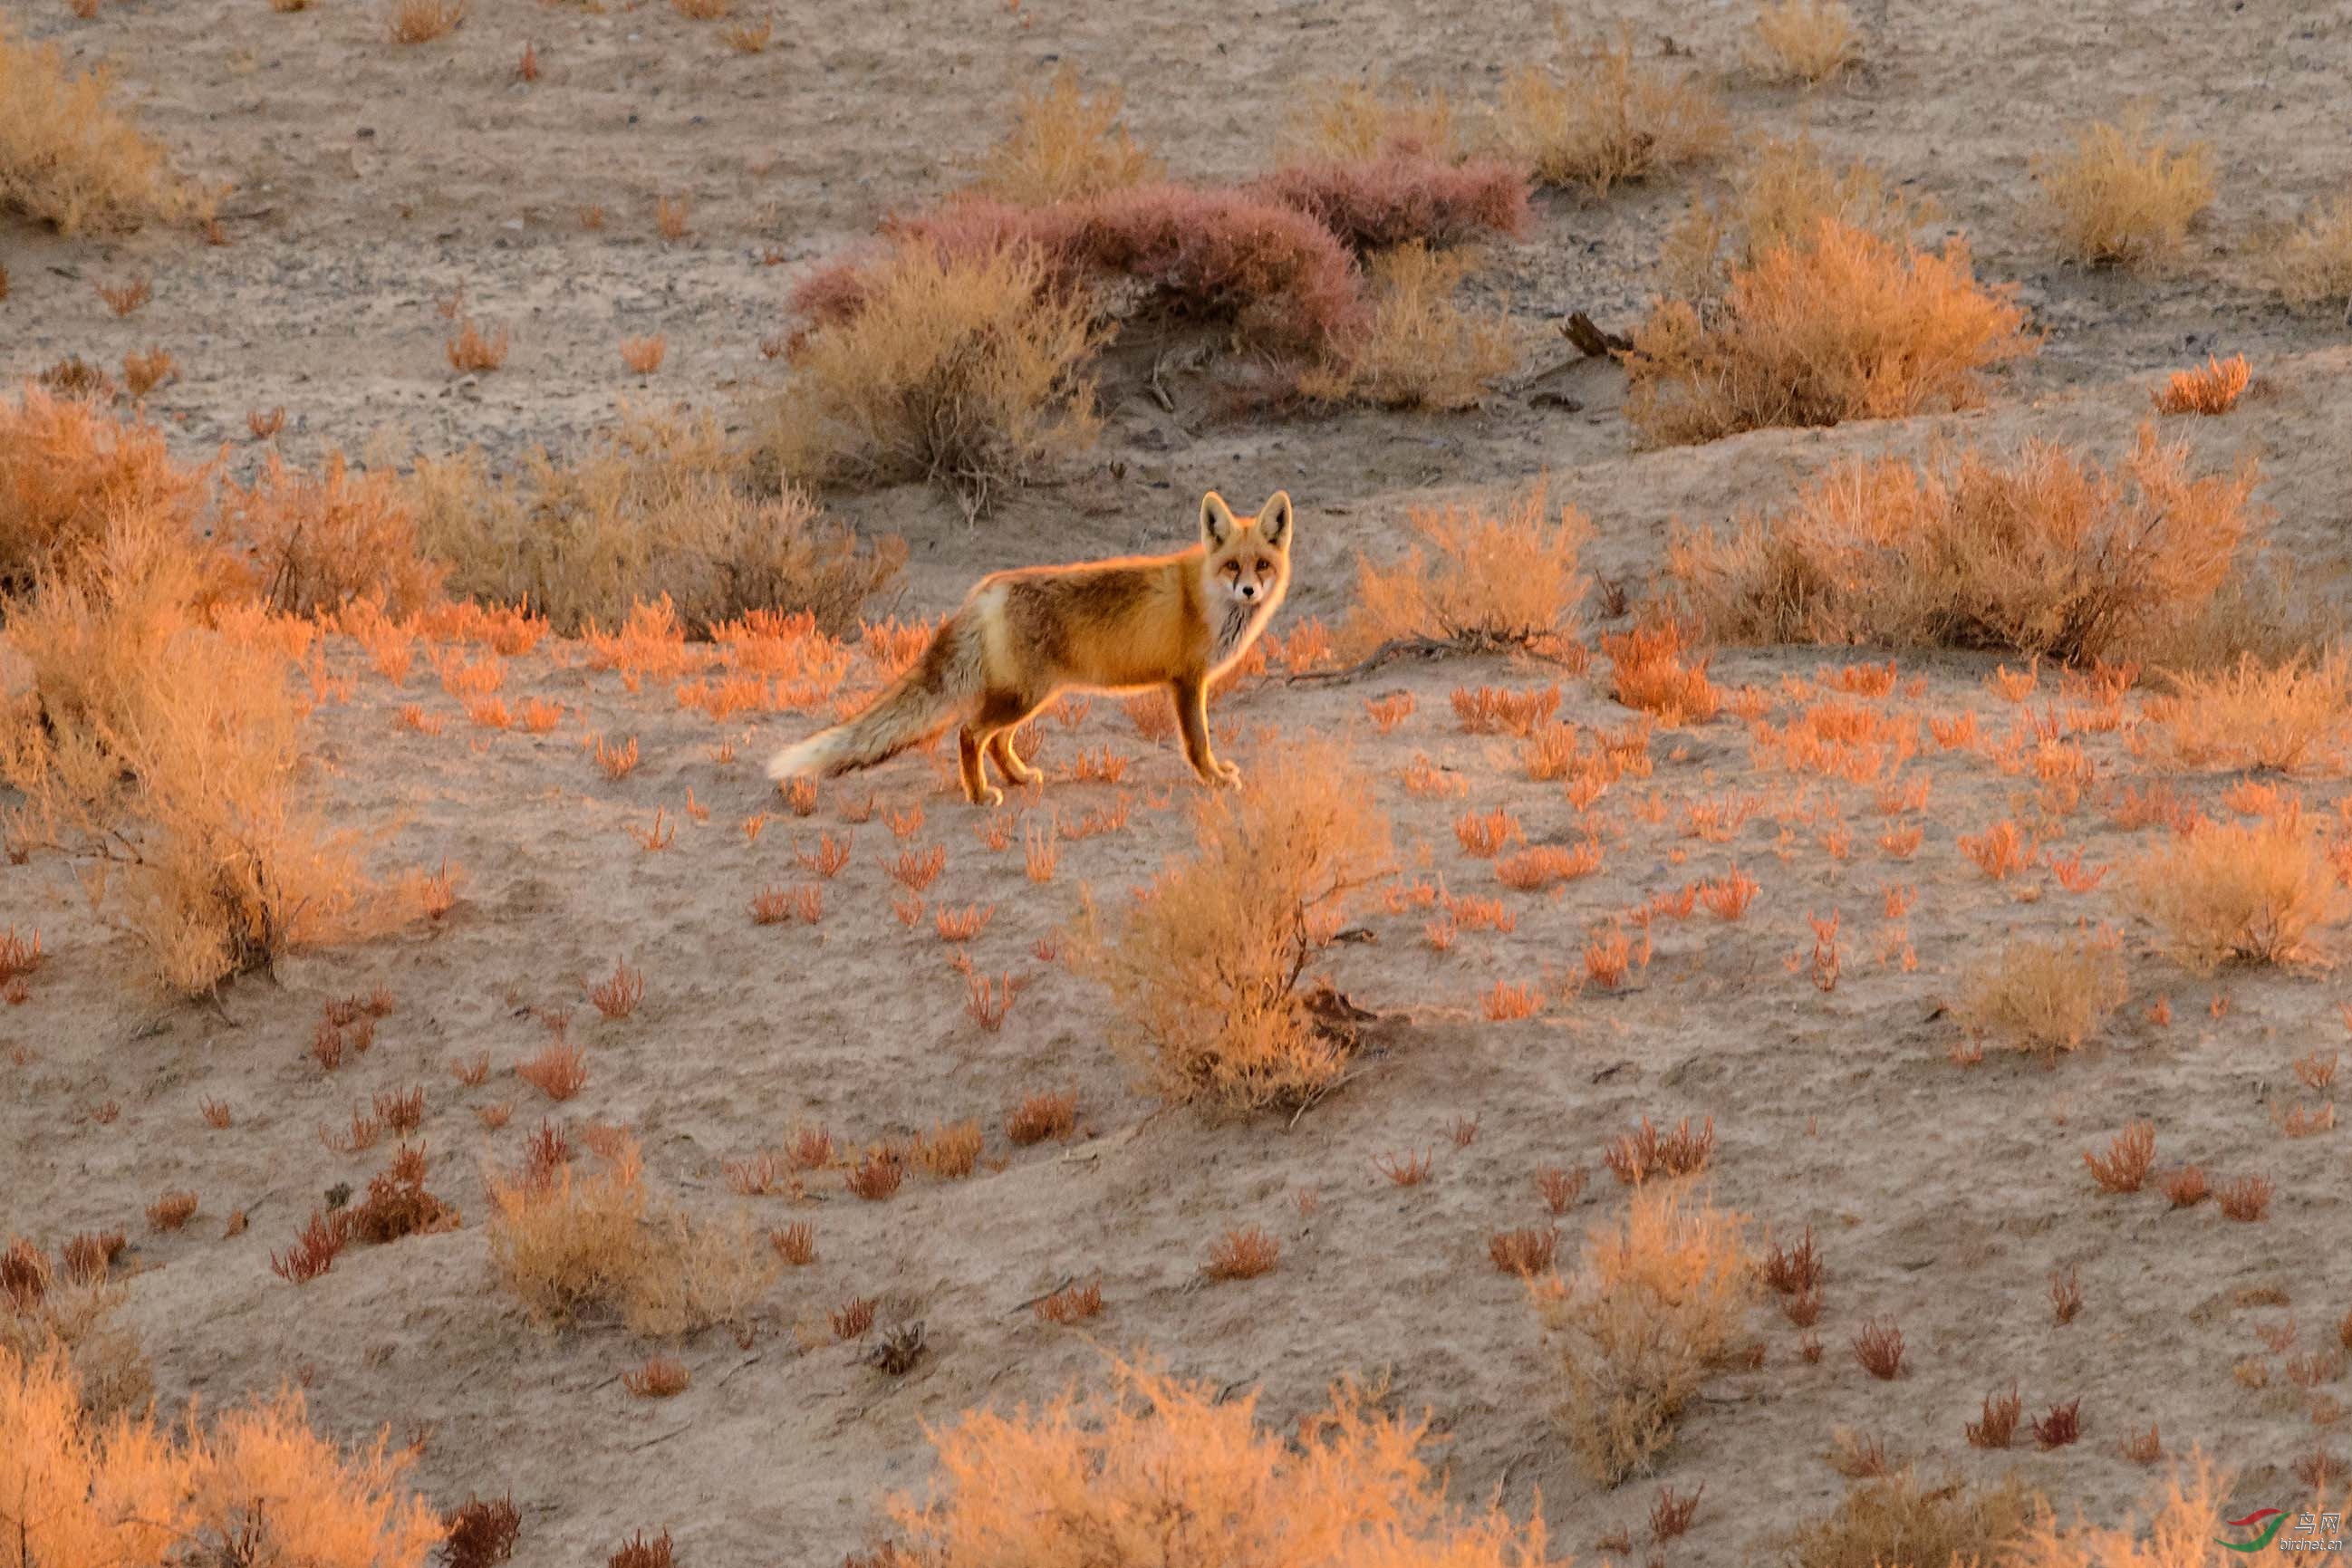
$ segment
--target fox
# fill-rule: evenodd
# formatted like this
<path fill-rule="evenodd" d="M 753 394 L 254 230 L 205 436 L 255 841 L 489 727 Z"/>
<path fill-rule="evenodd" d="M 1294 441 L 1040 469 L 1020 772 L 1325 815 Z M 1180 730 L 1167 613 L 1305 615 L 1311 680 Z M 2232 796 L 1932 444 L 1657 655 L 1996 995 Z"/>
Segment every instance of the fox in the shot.
<path fill-rule="evenodd" d="M 1209 686 L 1244 657 L 1287 596 L 1295 517 L 1287 492 L 1276 491 L 1253 517 L 1238 517 L 1213 489 L 1201 499 L 1197 541 L 1177 553 L 1011 570 L 984 576 L 938 630 L 914 664 L 856 716 L 775 753 L 767 763 L 768 778 L 831 777 L 877 765 L 959 723 L 959 780 L 969 803 L 994 809 L 1004 796 L 989 779 L 989 761 L 1016 787 L 1043 777 L 1017 756 L 1011 740 L 1017 727 L 1066 689 L 1116 693 L 1164 688 L 1171 699 L 1187 761 L 1203 785 L 1237 785 L 1241 770 L 1213 752 L 1204 706 Z"/>

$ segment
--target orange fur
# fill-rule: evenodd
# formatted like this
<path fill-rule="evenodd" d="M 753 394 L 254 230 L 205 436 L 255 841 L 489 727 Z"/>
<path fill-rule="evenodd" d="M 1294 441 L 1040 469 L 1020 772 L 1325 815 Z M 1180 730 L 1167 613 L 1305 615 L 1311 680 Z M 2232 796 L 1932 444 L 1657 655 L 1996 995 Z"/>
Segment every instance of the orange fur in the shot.
<path fill-rule="evenodd" d="M 1287 593 L 1293 513 L 1287 495 L 1276 492 L 1255 517 L 1238 517 L 1211 491 L 1202 500 L 1200 541 L 1175 554 L 1009 570 L 984 577 L 940 628 L 916 664 L 856 716 L 775 754 L 767 767 L 772 779 L 835 774 L 872 766 L 960 721 L 960 773 L 968 800 L 992 807 L 1003 799 L 987 778 L 990 759 L 1015 785 L 1038 778 L 1013 752 L 1010 737 L 1018 726 L 1065 689 L 1123 691 L 1164 687 L 1171 695 L 1188 761 L 1204 783 L 1234 783 L 1239 769 L 1212 753 L 1204 710 L 1208 685 L 1245 653 Z"/>

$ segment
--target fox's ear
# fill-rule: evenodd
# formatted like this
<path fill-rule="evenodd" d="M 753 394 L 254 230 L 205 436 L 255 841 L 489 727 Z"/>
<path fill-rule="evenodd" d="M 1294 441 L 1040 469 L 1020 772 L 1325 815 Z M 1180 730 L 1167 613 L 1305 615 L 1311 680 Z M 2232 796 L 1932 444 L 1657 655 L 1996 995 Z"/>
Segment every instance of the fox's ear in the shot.
<path fill-rule="evenodd" d="M 1229 507 L 1219 494 L 1213 490 L 1205 493 L 1201 505 L 1200 525 L 1202 540 L 1212 549 L 1220 548 L 1231 538 L 1235 529 L 1235 519 Z"/>
<path fill-rule="evenodd" d="M 1265 542 L 1276 549 L 1287 549 L 1294 509 L 1286 492 L 1277 491 L 1268 498 L 1257 515 L 1256 526 Z"/>

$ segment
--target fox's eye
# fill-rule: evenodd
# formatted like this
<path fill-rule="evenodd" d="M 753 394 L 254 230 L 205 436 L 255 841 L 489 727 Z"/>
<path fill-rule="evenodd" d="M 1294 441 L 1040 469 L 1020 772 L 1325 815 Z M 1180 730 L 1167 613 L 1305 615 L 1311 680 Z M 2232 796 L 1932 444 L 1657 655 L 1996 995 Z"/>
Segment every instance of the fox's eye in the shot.
<path fill-rule="evenodd" d="M 1228 562 L 1222 570 L 1223 575 L 1229 579 L 1237 580 L 1240 574 L 1239 564 Z"/>

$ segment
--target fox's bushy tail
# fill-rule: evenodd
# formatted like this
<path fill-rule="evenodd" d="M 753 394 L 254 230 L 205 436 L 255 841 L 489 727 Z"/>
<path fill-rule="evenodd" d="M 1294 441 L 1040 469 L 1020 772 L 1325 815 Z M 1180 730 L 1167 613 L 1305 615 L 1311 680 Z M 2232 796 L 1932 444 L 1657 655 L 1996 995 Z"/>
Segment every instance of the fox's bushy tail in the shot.
<path fill-rule="evenodd" d="M 767 777 L 779 781 L 803 776 L 827 777 L 874 766 L 938 733 L 962 714 L 979 694 L 982 674 L 977 629 L 959 615 L 942 626 L 918 662 L 856 716 L 772 754 L 766 767 Z"/>

